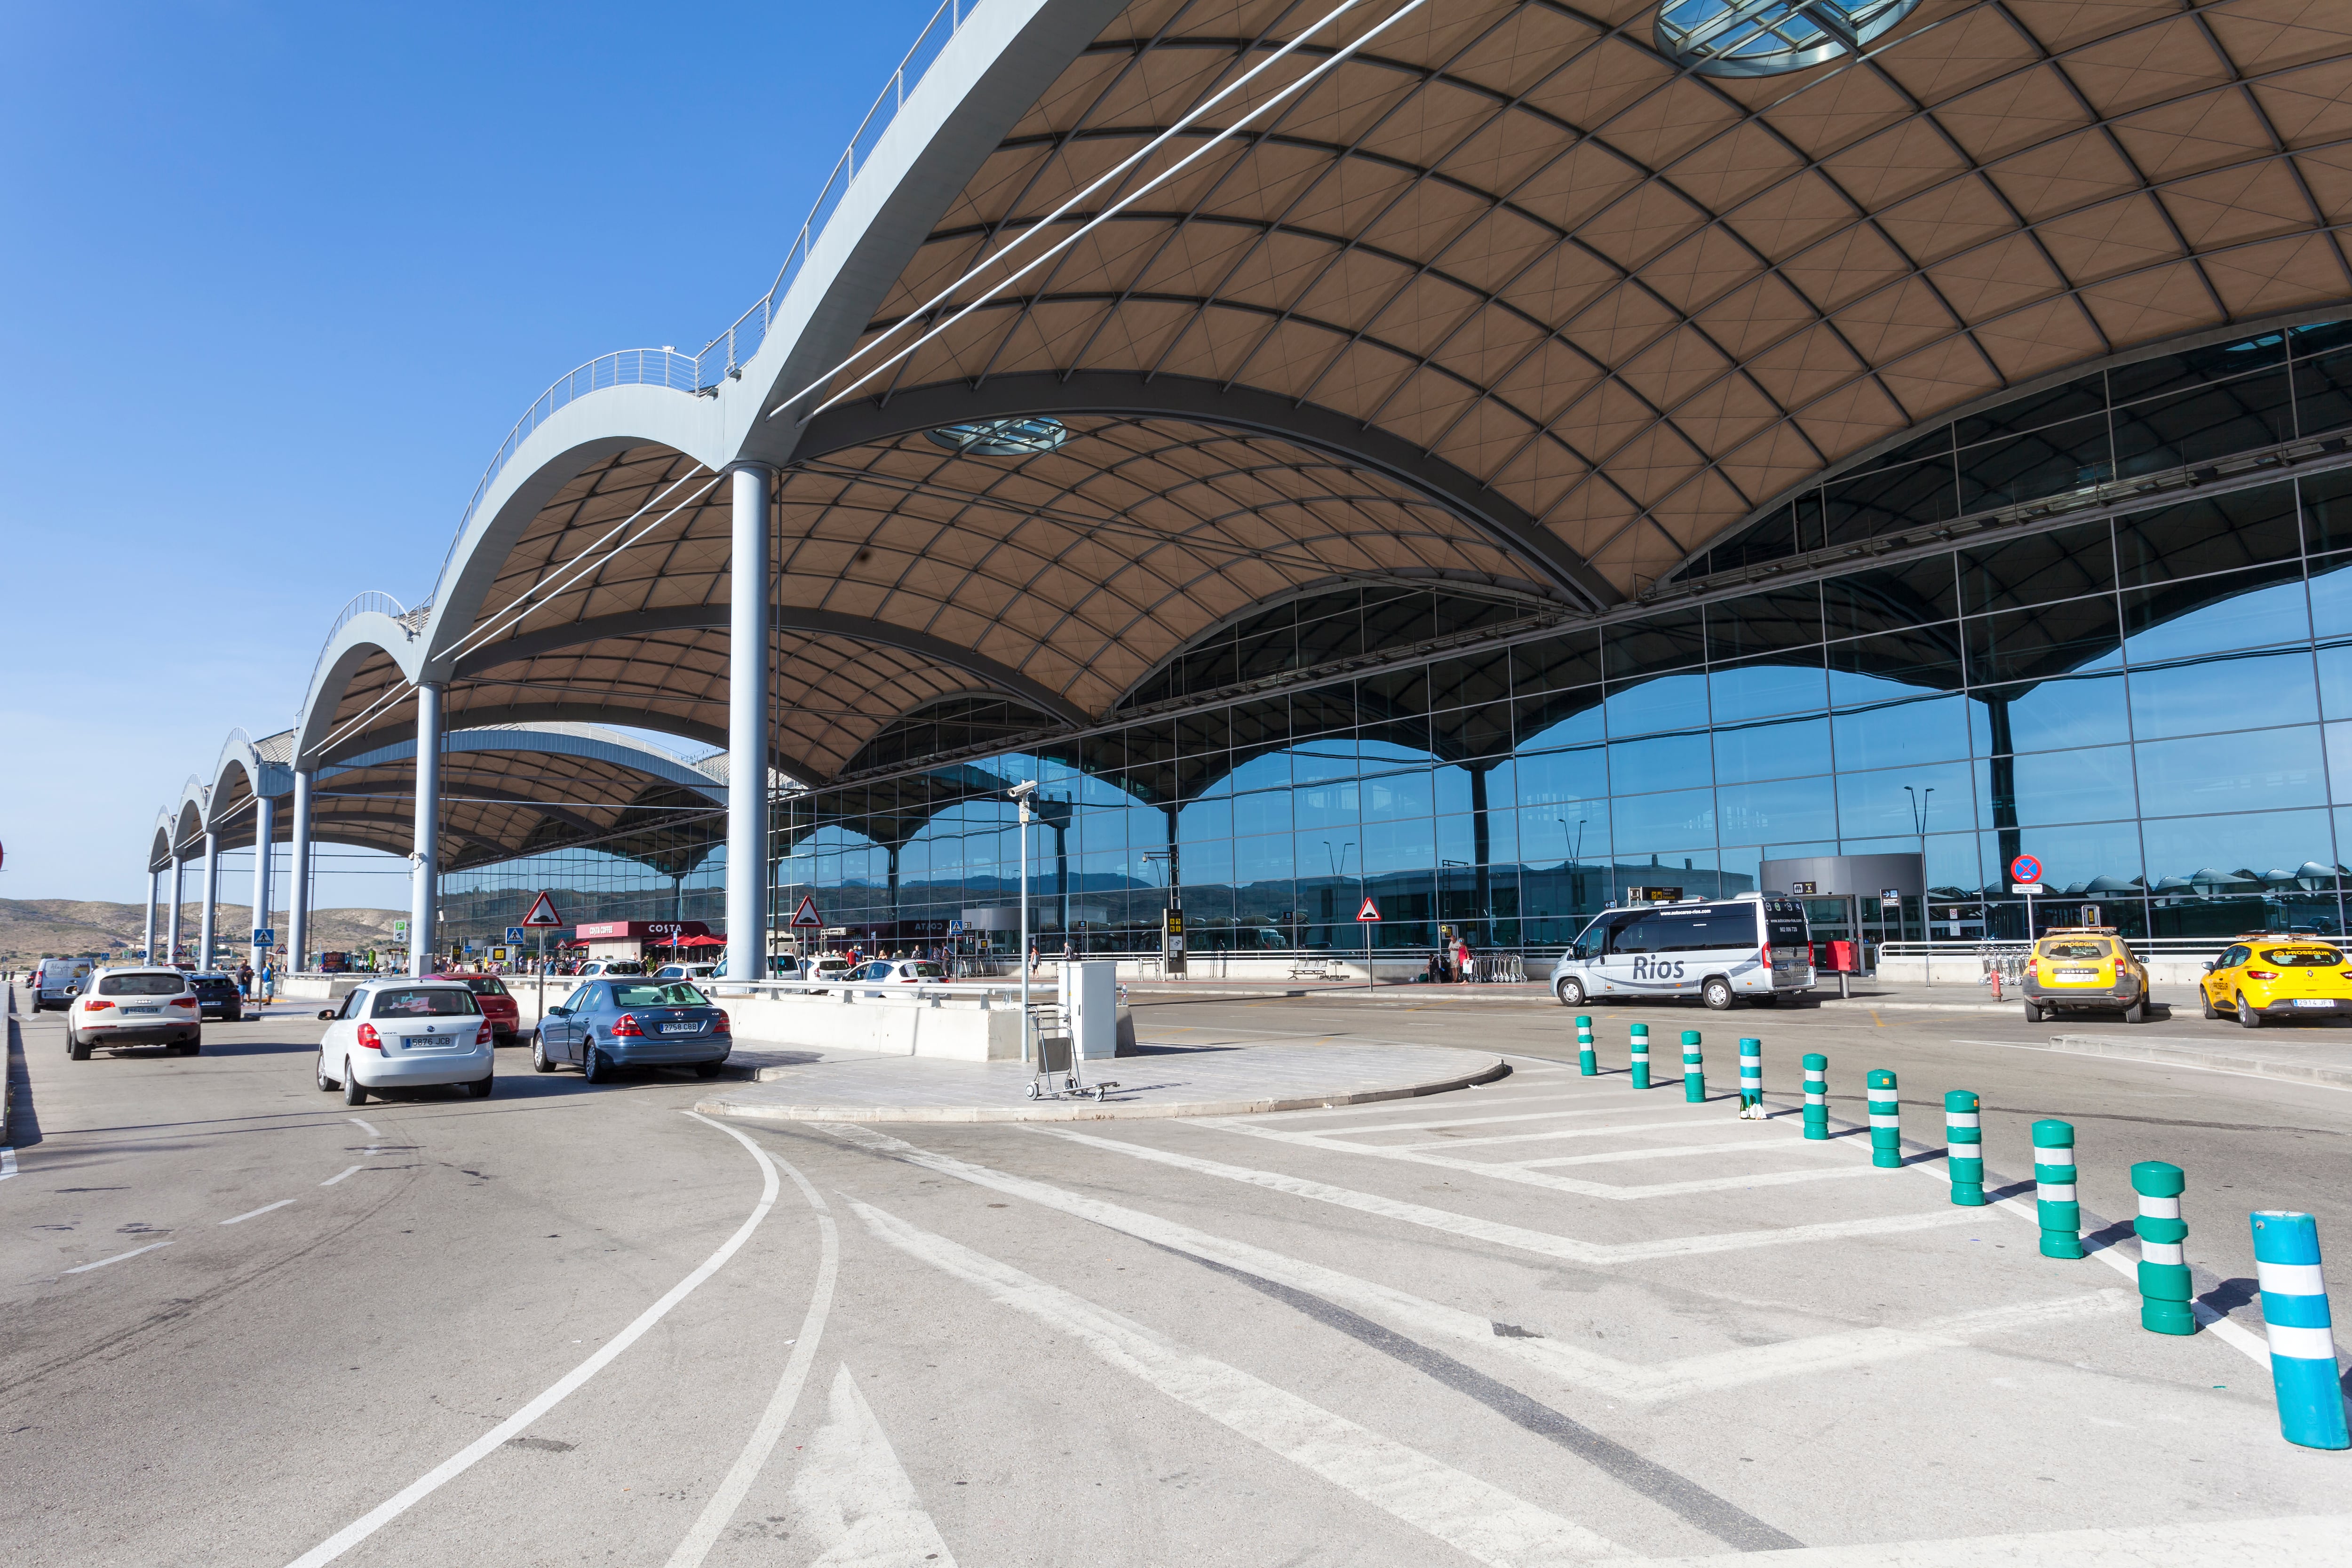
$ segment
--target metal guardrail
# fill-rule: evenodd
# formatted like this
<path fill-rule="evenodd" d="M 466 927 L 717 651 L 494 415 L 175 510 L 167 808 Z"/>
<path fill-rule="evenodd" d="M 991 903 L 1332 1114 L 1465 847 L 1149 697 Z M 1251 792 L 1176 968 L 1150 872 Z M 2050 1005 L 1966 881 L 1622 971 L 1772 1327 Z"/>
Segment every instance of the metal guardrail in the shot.
<path fill-rule="evenodd" d="M 1017 982 L 881 982 L 835 979 L 817 981 L 705 981 L 701 986 L 713 996 L 827 996 L 845 1003 L 974 1001 L 983 1012 L 995 1005 L 1017 1005 L 1021 989 Z M 1051 979 L 1031 983 L 1032 1007 L 1053 1004 L 1059 994 Z"/>
<path fill-rule="evenodd" d="M 481 477 L 457 529 L 436 581 L 439 581 L 484 496 L 524 439 L 558 410 L 586 393 L 618 385 L 645 384 L 709 395 L 762 347 L 780 302 L 859 172 L 912 91 L 982 0 L 942 0 L 868 110 L 828 175 L 768 290 L 692 355 L 669 347 L 621 351 L 587 362 L 548 387 L 515 423 Z"/>
<path fill-rule="evenodd" d="M 315 685 L 318 673 L 341 628 L 362 614 L 380 613 L 402 625 L 412 641 L 429 623 L 434 601 L 429 598 L 410 609 L 391 594 L 372 589 L 354 595 L 332 620 L 315 661 L 311 684 Z"/>

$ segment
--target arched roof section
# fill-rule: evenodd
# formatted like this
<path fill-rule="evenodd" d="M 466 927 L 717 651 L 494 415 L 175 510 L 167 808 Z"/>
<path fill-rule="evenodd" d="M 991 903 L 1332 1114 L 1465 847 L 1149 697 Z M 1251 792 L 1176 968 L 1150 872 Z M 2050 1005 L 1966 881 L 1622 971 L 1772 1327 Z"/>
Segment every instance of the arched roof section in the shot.
<path fill-rule="evenodd" d="M 351 731 L 406 700 L 403 690 L 414 683 L 424 668 L 420 626 L 429 619 L 429 610 L 396 616 L 374 608 L 346 615 L 333 629 L 320 655 L 287 748 L 289 766 L 312 766 Z"/>
<path fill-rule="evenodd" d="M 184 783 L 178 802 L 169 812 L 173 824 L 173 834 L 174 847 L 182 858 L 201 852 L 205 827 L 208 790 L 201 779 L 192 773 Z"/>
<path fill-rule="evenodd" d="M 173 858 L 173 850 L 174 839 L 175 816 L 171 808 L 165 807 L 159 810 L 151 842 L 148 866 L 151 871 L 169 870 Z"/>
<path fill-rule="evenodd" d="M 2342 27 L 2244 0 L 2201 5 L 2021 5 L 1992 0 L 1929 0 L 1865 52 L 1796 73 L 1741 79 L 1696 76 L 1657 52 L 1647 3 L 1569 6 L 1519 0 L 1423 7 L 1340 58 L 1389 7 L 1351 12 L 1222 106 L 1208 101 L 1321 13 L 1261 1 L 1137 0 L 1083 44 L 950 204 L 867 325 L 881 352 L 832 380 L 824 395 L 882 408 L 919 393 L 950 403 L 999 384 L 1109 377 L 1283 400 L 1405 446 L 1503 500 L 1620 595 L 1633 595 L 1769 496 L 1937 412 L 2147 340 L 2352 297 L 2352 273 L 2333 226 L 2349 212 L 2351 54 Z M 1090 195 L 1087 184 L 1167 132 L 1167 144 Z M 1016 279 L 1013 270 L 1092 224 L 1068 248 Z"/>

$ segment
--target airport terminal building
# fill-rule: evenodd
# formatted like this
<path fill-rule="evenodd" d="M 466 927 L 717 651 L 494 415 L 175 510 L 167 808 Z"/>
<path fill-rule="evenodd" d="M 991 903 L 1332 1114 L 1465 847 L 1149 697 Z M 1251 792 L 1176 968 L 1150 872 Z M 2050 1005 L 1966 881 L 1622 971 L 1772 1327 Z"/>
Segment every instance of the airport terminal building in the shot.
<path fill-rule="evenodd" d="M 314 837 L 415 852 L 416 930 L 482 939 L 551 888 L 575 920 L 704 920 L 750 956 L 809 898 L 827 928 L 913 947 L 1016 902 L 1023 856 L 1008 785 L 1039 781 L 1028 877 L 1043 945 L 1140 952 L 1180 904 L 1193 952 L 1358 948 L 1370 897 L 1383 949 L 1423 948 L 1449 925 L 1480 949 L 1552 950 L 1627 889 L 1754 890 L 1768 861 L 1834 854 L 1921 854 L 1926 886 L 1870 916 L 1872 935 L 2023 936 L 2007 866 L 2022 852 L 2044 866 L 2043 921 L 2085 902 L 2134 935 L 2343 928 L 2352 784 L 2352 272 L 2337 221 L 2352 210 L 2352 31 L 2313 8 L 1991 3 L 1328 5 L 1132 0 L 950 0 L 856 134 L 772 289 L 698 354 L 639 349 L 596 359 L 550 388 L 505 439 L 423 602 L 366 594 L 335 621 L 296 724 L 193 778 L 150 847 L 156 876 L 255 839 L 289 844 L 297 910 Z"/>

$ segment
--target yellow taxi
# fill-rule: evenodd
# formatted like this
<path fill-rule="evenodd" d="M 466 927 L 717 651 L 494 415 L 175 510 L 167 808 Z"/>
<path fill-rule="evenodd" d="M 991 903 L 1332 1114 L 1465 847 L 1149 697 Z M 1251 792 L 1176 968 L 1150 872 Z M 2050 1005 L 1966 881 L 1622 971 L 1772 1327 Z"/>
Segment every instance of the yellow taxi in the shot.
<path fill-rule="evenodd" d="M 2240 937 L 2208 966 L 2200 984 L 2204 1016 L 2210 1019 L 2229 1014 L 2246 1028 L 2259 1027 L 2266 1019 L 2305 1016 L 2327 1017 L 2352 1015 L 2352 961 L 2336 946 L 2316 939 L 2280 934 L 2250 933 Z"/>
<path fill-rule="evenodd" d="M 2120 1011 L 2127 1024 L 2144 1022 L 2149 986 L 2148 974 L 2111 926 L 2050 929 L 2037 941 L 2023 970 L 2024 1013 L 2028 1022 L 2038 1022 L 2062 1010 Z"/>

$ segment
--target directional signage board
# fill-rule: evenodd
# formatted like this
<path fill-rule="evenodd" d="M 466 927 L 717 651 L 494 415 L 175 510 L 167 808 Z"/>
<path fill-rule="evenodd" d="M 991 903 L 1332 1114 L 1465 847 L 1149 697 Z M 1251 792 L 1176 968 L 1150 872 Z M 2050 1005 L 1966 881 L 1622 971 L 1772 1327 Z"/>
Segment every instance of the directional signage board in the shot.
<path fill-rule="evenodd" d="M 409 923 L 407 920 L 403 919 L 394 921 L 393 927 L 394 938 L 395 942 L 404 942 L 407 938 Z"/>
<path fill-rule="evenodd" d="M 522 922 L 525 927 L 552 927 L 563 924 L 549 893 L 541 891 L 538 895 L 530 910 Z"/>
<path fill-rule="evenodd" d="M 1355 918 L 1359 922 L 1377 922 L 1382 919 L 1373 897 L 1366 896 Z"/>
<path fill-rule="evenodd" d="M 813 895 L 804 894 L 789 924 L 794 928 L 809 927 L 822 929 L 823 921 L 814 902 Z"/>

